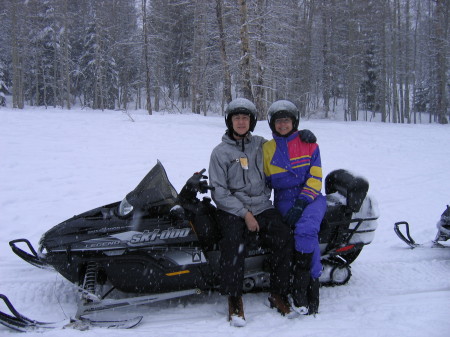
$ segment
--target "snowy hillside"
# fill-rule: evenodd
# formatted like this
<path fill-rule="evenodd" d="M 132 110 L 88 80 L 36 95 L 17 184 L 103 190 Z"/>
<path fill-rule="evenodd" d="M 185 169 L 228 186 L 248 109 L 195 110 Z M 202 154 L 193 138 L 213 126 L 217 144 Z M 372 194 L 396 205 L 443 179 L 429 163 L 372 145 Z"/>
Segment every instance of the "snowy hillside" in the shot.
<path fill-rule="evenodd" d="M 301 128 L 309 128 L 317 135 L 325 175 L 336 168 L 346 168 L 367 178 L 370 184 L 369 192 L 378 202 L 380 216 L 374 241 L 364 249 L 352 266 L 353 275 L 348 285 L 321 289 L 320 314 L 316 317 L 304 317 L 293 320 L 284 318 L 263 304 L 266 293 L 244 295 L 245 311 L 248 323 L 245 328 L 231 328 L 226 320 L 226 300 L 216 293 L 197 295 L 178 300 L 132 308 L 116 315 L 144 315 L 143 322 L 132 330 L 114 330 L 98 329 L 82 332 L 71 329 L 46 332 L 44 336 L 128 336 L 139 337 L 182 336 L 199 337 L 246 336 L 269 337 L 276 336 L 315 337 L 376 336 L 441 337 L 450 335 L 450 249 L 410 249 L 395 236 L 393 229 L 394 222 L 404 220 L 410 222 L 412 234 L 417 242 L 430 242 L 436 234 L 436 224 L 450 199 L 450 125 L 404 125 L 356 122 L 334 122 L 321 120 L 301 122 Z M 171 114 L 147 116 L 144 112 L 132 112 L 133 122 L 123 112 L 74 110 L 70 111 L 34 109 L 16 110 L 0 108 L 0 223 L 2 235 L 0 239 L 0 293 L 7 295 L 19 311 L 29 317 L 43 321 L 59 321 L 75 314 L 77 293 L 75 287 L 56 273 L 37 269 L 18 258 L 10 249 L 8 241 L 26 237 L 37 247 L 40 236 L 54 225 L 76 214 L 123 198 L 160 159 L 173 185 L 179 190 L 192 173 L 208 166 L 210 152 L 220 140 L 225 129 L 222 117 Z M 255 133 L 270 138 L 271 133 L 265 120 L 257 124 Z M 0 325 L 0 336 L 12 336 L 16 334 Z"/>

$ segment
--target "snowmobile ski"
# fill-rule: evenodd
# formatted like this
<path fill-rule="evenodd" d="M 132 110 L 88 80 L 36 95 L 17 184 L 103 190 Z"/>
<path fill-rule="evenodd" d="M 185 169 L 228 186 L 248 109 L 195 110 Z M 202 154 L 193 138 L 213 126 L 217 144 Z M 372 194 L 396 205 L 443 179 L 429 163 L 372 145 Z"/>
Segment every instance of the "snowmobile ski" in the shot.
<path fill-rule="evenodd" d="M 22 332 L 42 332 L 50 330 L 72 328 L 80 330 L 87 330 L 94 327 L 107 328 L 127 329 L 132 328 L 141 322 L 143 316 L 138 316 L 133 318 L 120 320 L 93 320 L 83 316 L 77 319 L 70 318 L 57 322 L 42 322 L 30 319 L 24 316 L 17 311 L 9 300 L 5 295 L 0 294 L 0 299 L 2 299 L 12 314 L 8 314 L 0 311 L 0 324 L 1 324 L 11 329 Z"/>
<path fill-rule="evenodd" d="M 97 302 L 92 302 L 80 304 L 79 305 L 77 313 L 75 317 L 82 317 L 87 314 L 108 310 L 132 306 L 155 303 L 160 301 L 182 297 L 195 294 L 199 294 L 202 292 L 198 289 L 190 289 L 188 290 L 176 291 L 167 293 L 163 293 L 151 295 L 143 296 L 138 296 L 129 298 L 117 299 L 103 299 Z"/>
<path fill-rule="evenodd" d="M 396 222 L 394 225 L 394 230 L 398 237 L 404 242 L 412 248 L 412 249 L 417 247 L 421 245 L 417 243 L 416 243 L 410 234 L 409 226 L 408 222 L 404 221 L 400 221 L 402 222 Z M 405 225 L 405 230 L 406 236 L 403 234 L 400 228 L 401 225 Z"/>
<path fill-rule="evenodd" d="M 424 243 L 416 243 L 410 234 L 409 223 L 405 221 L 400 221 L 402 222 L 396 222 L 394 225 L 394 230 L 398 237 L 404 242 L 412 249 L 419 247 L 426 248 L 447 248 L 448 246 L 442 244 L 437 241 L 442 240 L 442 239 L 439 232 L 436 238 L 436 239 L 430 242 Z M 402 231 L 400 228 L 401 224 L 405 226 L 405 233 L 404 235 Z M 445 241 L 448 238 L 444 238 Z"/>
<path fill-rule="evenodd" d="M 46 264 L 42 261 L 40 260 L 36 251 L 32 245 L 29 241 L 29 240 L 22 238 L 23 239 L 18 239 L 10 241 L 9 244 L 13 252 L 27 262 L 34 266 L 43 269 L 55 270 L 52 266 Z M 21 242 L 26 244 L 30 250 L 31 254 L 23 250 L 16 246 L 17 243 L 21 243 Z"/>

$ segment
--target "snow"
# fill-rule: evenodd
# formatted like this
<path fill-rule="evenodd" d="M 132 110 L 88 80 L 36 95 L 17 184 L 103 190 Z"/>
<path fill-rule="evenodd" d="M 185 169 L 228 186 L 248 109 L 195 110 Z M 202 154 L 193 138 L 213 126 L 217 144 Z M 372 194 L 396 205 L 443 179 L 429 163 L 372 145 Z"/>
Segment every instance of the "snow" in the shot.
<path fill-rule="evenodd" d="M 320 314 L 316 317 L 284 318 L 264 305 L 265 293 L 245 294 L 244 301 L 247 326 L 243 328 L 230 327 L 226 319 L 226 299 L 216 293 L 195 295 L 180 299 L 132 308 L 113 313 L 122 316 L 144 315 L 142 323 L 131 330 L 110 330 L 98 328 L 82 332 L 72 329 L 45 332 L 45 336 L 172 336 L 286 336 L 307 337 L 350 336 L 405 336 L 414 337 L 449 336 L 450 329 L 450 249 L 409 248 L 397 238 L 393 230 L 394 223 L 403 220 L 410 222 L 412 235 L 417 242 L 430 242 L 436 235 L 436 224 L 450 199 L 450 126 L 389 124 L 316 120 L 300 122 L 300 128 L 309 128 L 317 135 L 325 174 L 339 168 L 346 168 L 366 178 L 370 184 L 369 194 L 377 200 L 380 216 L 374 239 L 352 265 L 353 276 L 347 285 L 321 289 Z M 23 315 L 42 321 L 60 321 L 75 314 L 77 294 L 75 287 L 57 273 L 38 269 L 21 260 L 11 250 L 8 241 L 27 237 L 36 248 L 41 235 L 56 224 L 78 213 L 122 199 L 160 159 L 174 187 L 179 191 L 192 173 L 208 167 L 210 152 L 219 142 L 225 129 L 223 117 L 188 114 L 156 114 L 150 117 L 142 111 L 130 111 L 135 123 L 125 113 L 114 111 L 70 110 L 28 108 L 23 111 L 0 107 L 0 227 L 0 293 L 6 294 Z M 254 132 L 270 139 L 271 135 L 266 121 L 259 121 Z M 16 333 L 0 325 L 0 336 L 12 336 Z M 5 305 L 0 305 L 0 310 L 6 311 Z M 43 336 L 36 332 L 28 336 Z"/>

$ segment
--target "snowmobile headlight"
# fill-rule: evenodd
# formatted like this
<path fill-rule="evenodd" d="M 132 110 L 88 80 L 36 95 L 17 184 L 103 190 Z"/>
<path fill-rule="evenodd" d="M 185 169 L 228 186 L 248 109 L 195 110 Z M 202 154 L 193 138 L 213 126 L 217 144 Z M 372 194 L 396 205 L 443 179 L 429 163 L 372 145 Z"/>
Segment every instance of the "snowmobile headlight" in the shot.
<path fill-rule="evenodd" d="M 120 216 L 125 216 L 132 212 L 133 208 L 133 206 L 128 202 L 126 198 L 124 198 L 121 202 L 118 209 L 118 212 Z"/>

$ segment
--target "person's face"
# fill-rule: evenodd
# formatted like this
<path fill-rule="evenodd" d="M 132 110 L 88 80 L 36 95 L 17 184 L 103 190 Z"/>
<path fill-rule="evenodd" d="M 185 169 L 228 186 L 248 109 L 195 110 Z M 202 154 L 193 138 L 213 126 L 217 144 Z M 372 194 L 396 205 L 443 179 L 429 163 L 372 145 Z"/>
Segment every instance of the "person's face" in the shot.
<path fill-rule="evenodd" d="M 293 127 L 293 123 L 291 118 L 280 118 L 275 120 L 275 129 L 279 134 L 283 136 L 287 134 L 292 131 Z"/>
<path fill-rule="evenodd" d="M 250 125 L 250 116 L 243 114 L 236 114 L 238 115 L 233 115 L 231 119 L 232 120 L 233 130 L 238 134 L 245 134 L 249 131 Z"/>

